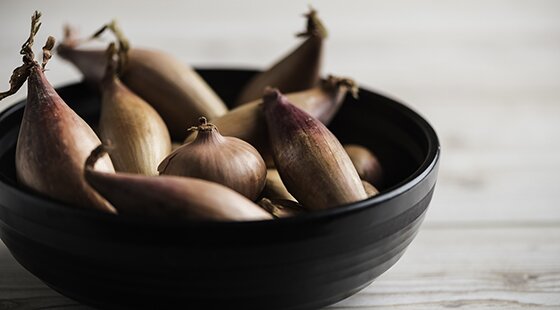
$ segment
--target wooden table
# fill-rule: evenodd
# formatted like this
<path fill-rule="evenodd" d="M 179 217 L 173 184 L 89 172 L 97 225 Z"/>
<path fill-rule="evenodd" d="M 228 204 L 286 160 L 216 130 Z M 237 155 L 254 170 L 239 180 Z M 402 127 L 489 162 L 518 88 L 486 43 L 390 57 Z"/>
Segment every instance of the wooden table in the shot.
<path fill-rule="evenodd" d="M 362 1 L 324 1 L 315 3 L 330 30 L 324 72 L 351 76 L 364 85 L 403 100 L 429 119 L 440 136 L 443 152 L 439 182 L 425 222 L 418 236 L 398 263 L 362 292 L 335 305 L 330 309 L 426 309 L 449 308 L 490 309 L 560 309 L 560 187 L 557 180 L 560 172 L 560 2 L 556 1 Z M 303 21 L 300 15 L 306 8 L 300 1 L 243 3 L 221 0 L 186 3 L 180 1 L 134 5 L 135 1 L 119 1 L 118 5 L 105 1 L 65 2 L 57 1 L 3 2 L 0 6 L 0 80 L 5 89 L 12 69 L 19 65 L 18 49 L 28 32 L 29 17 L 35 7 L 44 11 L 43 28 L 38 40 L 42 42 L 48 33 L 60 37 L 63 22 L 79 23 L 84 32 L 89 32 L 116 16 L 133 43 L 165 49 L 189 63 L 201 66 L 264 67 L 297 44 L 292 35 L 302 29 Z M 82 309 L 86 308 L 52 291 L 18 265 L 0 242 L 0 309 Z M 48 77 L 55 86 L 77 81 L 80 74 L 55 56 L 49 66 Z M 26 95 L 23 89 L 19 94 L 0 103 L 1 109 Z"/>

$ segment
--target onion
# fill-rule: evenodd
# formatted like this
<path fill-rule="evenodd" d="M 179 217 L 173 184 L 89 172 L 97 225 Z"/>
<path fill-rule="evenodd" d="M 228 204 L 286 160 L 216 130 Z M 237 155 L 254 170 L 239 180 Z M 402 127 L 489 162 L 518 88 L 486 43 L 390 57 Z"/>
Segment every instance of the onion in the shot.
<path fill-rule="evenodd" d="M 267 86 L 275 87 L 286 93 L 301 91 L 316 86 L 319 80 L 323 51 L 324 40 L 327 36 L 327 32 L 314 9 L 310 9 L 310 13 L 306 14 L 307 20 L 307 27 L 306 31 L 297 35 L 306 39 L 300 46 L 275 64 L 267 70 L 257 75 L 245 85 L 237 99 L 236 105 L 241 105 L 261 97 L 264 90 Z"/>
<path fill-rule="evenodd" d="M 377 156 L 372 152 L 368 149 L 362 146 L 354 144 L 344 145 L 344 148 L 347 153 L 352 161 L 361 179 L 365 180 L 373 185 L 377 187 L 381 187 L 383 183 L 383 170 L 379 160 Z"/>
<path fill-rule="evenodd" d="M 220 134 L 217 127 L 207 122 L 206 117 L 201 117 L 199 126 L 190 129 L 198 132 L 197 136 L 192 142 L 184 145 L 173 152 L 163 160 L 157 170 L 162 174 L 200 178 L 222 184 L 235 190 L 251 200 L 255 200 L 263 189 L 266 179 L 266 165 L 257 150 L 249 144 L 235 137 L 225 137 Z"/>
<path fill-rule="evenodd" d="M 115 206 L 121 216 L 140 217 L 167 220 L 201 220 L 224 221 L 242 221 L 271 219 L 271 215 L 249 200 L 236 192 L 219 184 L 199 179 L 170 176 L 147 176 L 125 173 L 106 173 L 94 170 L 93 165 L 106 151 L 102 145 L 93 150 L 86 162 L 84 173 L 86 180 Z"/>
<path fill-rule="evenodd" d="M 358 174 L 347 154 L 340 143 L 332 133 L 319 121 L 293 105 L 276 89 L 268 89 L 263 97 L 264 109 L 274 162 L 283 181 L 289 191 L 303 207 L 313 210 L 330 208 L 365 199 L 367 196 Z"/>
<path fill-rule="evenodd" d="M 214 125 L 218 127 L 223 135 L 236 137 L 245 141 L 254 146 L 265 159 L 269 166 L 271 155 L 268 140 L 268 135 L 264 115 L 262 111 L 262 98 L 238 107 L 230 111 L 224 115 L 211 121 Z M 348 78 L 330 76 L 321 82 L 321 85 L 304 91 L 292 93 L 286 95 L 289 101 L 312 116 L 320 120 L 325 124 L 328 124 L 334 116 L 343 102 L 348 92 L 357 97 L 357 87 L 354 81 Z M 189 142 L 193 140 L 195 135 L 191 134 L 185 142 Z"/>
<path fill-rule="evenodd" d="M 173 139 L 179 141 L 185 140 L 186 135 L 184 129 L 185 124 L 195 123 L 200 115 L 205 115 L 211 119 L 216 118 L 226 113 L 228 109 L 222 101 L 204 80 L 189 66 L 169 54 L 156 50 L 137 48 L 130 48 L 128 43 L 115 23 L 111 22 L 95 34 L 100 35 L 106 28 L 115 32 L 119 40 L 122 59 L 119 69 L 120 76 L 124 84 L 154 107 L 165 122 Z M 79 48 L 79 40 L 71 37 L 71 31 L 66 30 L 68 37 L 57 49 L 59 55 L 71 62 L 84 74 L 86 80 L 97 84 L 101 81 L 106 63 L 106 58 L 103 50 L 88 50 Z"/>
<path fill-rule="evenodd" d="M 378 189 L 373 186 L 373 185 L 368 182 L 364 180 L 362 180 L 362 183 L 366 192 L 368 196 L 368 197 L 372 197 L 378 194 L 380 194 L 379 193 Z"/>
<path fill-rule="evenodd" d="M 44 75 L 44 68 L 51 55 L 50 50 L 54 45 L 54 38 L 50 37 L 43 49 L 43 61 L 40 65 L 34 58 L 32 47 L 35 35 L 39 29 L 41 14 L 36 11 L 32 18 L 32 24 L 30 38 L 24 44 L 20 53 L 24 55 L 24 64 L 15 70 L 10 81 L 11 86 L 9 91 L 0 94 L 1 99 L 16 92 L 27 79 L 28 83 L 28 95 L 16 147 L 15 161 L 16 175 L 19 183 L 33 191 L 77 207 L 90 208 L 112 213 L 116 212 L 109 202 L 101 196 L 87 184 L 83 177 L 84 160 L 88 157 L 90 150 L 101 142 L 89 125 L 72 110 L 57 93 Z M 109 156 L 103 156 L 97 163 L 95 167 L 108 173 L 115 172 Z"/>
<path fill-rule="evenodd" d="M 274 218 L 278 218 L 289 217 L 305 212 L 305 209 L 295 201 L 282 199 L 274 199 L 262 198 L 258 203 L 259 206 L 271 214 Z"/>
<path fill-rule="evenodd" d="M 161 160 L 171 152 L 171 141 L 166 125 L 156 111 L 146 102 L 127 88 L 116 75 L 114 62 L 110 61 L 101 87 L 102 95 L 101 115 L 99 123 L 99 132 L 101 140 L 105 143 L 110 143 L 113 147 L 111 157 L 116 170 L 122 172 L 137 173 L 147 175 L 158 175 L 157 167 Z M 108 55 L 112 59 L 114 52 L 114 45 L 110 44 Z"/>
<path fill-rule="evenodd" d="M 266 183 L 262 195 L 265 197 L 271 199 L 282 199 L 286 200 L 297 201 L 289 192 L 284 185 L 277 170 L 275 169 L 267 169 Z"/>

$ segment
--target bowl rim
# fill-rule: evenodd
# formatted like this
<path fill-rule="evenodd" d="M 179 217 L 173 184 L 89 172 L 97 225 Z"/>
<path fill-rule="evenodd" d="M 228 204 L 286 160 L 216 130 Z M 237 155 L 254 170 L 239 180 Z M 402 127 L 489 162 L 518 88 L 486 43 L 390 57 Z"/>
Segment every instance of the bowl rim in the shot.
<path fill-rule="evenodd" d="M 228 221 L 195 220 L 191 221 L 152 221 L 148 219 L 131 217 L 123 217 L 88 209 L 76 208 L 47 197 L 26 191 L 7 183 L 0 179 L 0 189 L 21 197 L 35 205 L 39 205 L 47 211 L 62 212 L 85 218 L 122 224 L 139 225 L 152 228 L 174 228 L 200 226 L 224 227 L 245 225 L 271 225 L 294 224 L 312 221 L 326 220 L 360 211 L 366 208 L 374 208 L 385 202 L 393 199 L 406 193 L 427 178 L 438 165 L 441 154 L 441 148 L 438 137 L 434 129 L 426 119 L 406 104 L 387 95 L 359 86 L 359 92 L 367 92 L 389 101 L 402 113 L 409 119 L 415 122 L 427 139 L 428 146 L 426 155 L 416 171 L 403 180 L 375 196 L 359 201 L 338 206 L 333 208 L 306 213 L 291 217 L 279 218 L 272 220 Z M 0 111 L 0 122 L 20 109 L 24 108 L 26 99 L 24 98 Z M 81 86 L 85 82 L 76 82 L 65 85 L 56 88 L 57 92 L 62 89 L 67 89 Z M 206 71 L 218 70 L 225 71 L 250 71 L 252 70 L 231 68 L 223 69 L 204 69 Z"/>

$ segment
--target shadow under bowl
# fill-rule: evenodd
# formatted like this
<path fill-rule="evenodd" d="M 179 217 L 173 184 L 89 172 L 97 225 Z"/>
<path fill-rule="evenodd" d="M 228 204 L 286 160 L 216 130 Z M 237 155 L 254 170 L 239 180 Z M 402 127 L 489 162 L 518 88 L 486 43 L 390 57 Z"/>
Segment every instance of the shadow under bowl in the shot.
<path fill-rule="evenodd" d="M 363 201 L 331 209 L 273 221 L 239 222 L 201 222 L 165 223 L 119 217 L 88 210 L 76 209 L 29 192 L 17 185 L 15 177 L 15 147 L 25 101 L 17 103 L 0 114 L 0 236 L 16 260 L 29 271 L 55 290 L 78 301 L 105 309 L 174 308 L 181 306 L 198 309 L 316 309 L 339 301 L 359 291 L 392 266 L 401 256 L 418 231 L 434 191 L 439 163 L 440 147 L 436 133 L 422 117 L 401 103 L 361 88 L 359 99 L 348 98 L 329 127 L 342 142 L 361 144 L 375 151 L 386 172 L 385 183 L 379 195 Z M 226 102 L 232 102 L 240 88 L 256 71 L 207 69 L 198 71 Z M 56 89 L 62 98 L 89 123 L 95 123 L 99 115 L 99 96 L 82 83 Z"/>

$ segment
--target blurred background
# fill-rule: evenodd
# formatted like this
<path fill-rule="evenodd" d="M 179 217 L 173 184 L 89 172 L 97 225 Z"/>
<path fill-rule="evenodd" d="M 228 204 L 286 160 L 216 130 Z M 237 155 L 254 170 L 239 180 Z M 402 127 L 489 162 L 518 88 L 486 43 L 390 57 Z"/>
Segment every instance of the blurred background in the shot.
<path fill-rule="evenodd" d="M 453 292 L 453 285 L 443 285 L 447 279 L 471 279 L 477 285 L 505 296 L 508 291 L 524 302 L 560 304 L 560 187 L 558 181 L 560 170 L 560 1 L 468 1 L 387 1 L 356 0 L 352 1 L 309 1 L 318 11 L 329 31 L 323 72 L 353 77 L 362 86 L 401 100 L 426 117 L 435 128 L 441 140 L 443 155 L 437 188 L 421 232 L 401 261 L 368 289 L 337 307 L 395 304 L 420 292 L 406 284 L 407 279 L 420 278 L 434 286 L 431 300 L 469 299 L 462 287 Z M 12 70 L 20 64 L 19 48 L 28 35 L 31 15 L 36 8 L 43 12 L 43 26 L 37 38 L 36 51 L 40 48 L 48 34 L 62 40 L 62 26 L 67 23 L 78 26 L 84 35 L 89 35 L 111 19 L 116 18 L 133 45 L 162 49 L 197 67 L 265 68 L 299 44 L 294 34 L 304 29 L 307 1 L 232 1 L 220 0 L 198 1 L 0 1 L 0 88 L 7 89 Z M 60 86 L 80 81 L 78 71 L 55 55 L 49 64 L 47 75 L 53 85 Z M 535 295 L 524 288 L 510 288 L 507 280 L 512 271 L 527 283 L 526 274 L 548 274 L 551 285 L 545 286 Z M 0 103 L 0 110 L 26 96 L 26 88 Z M 486 288 L 483 280 L 488 273 L 498 277 L 497 284 Z"/>

